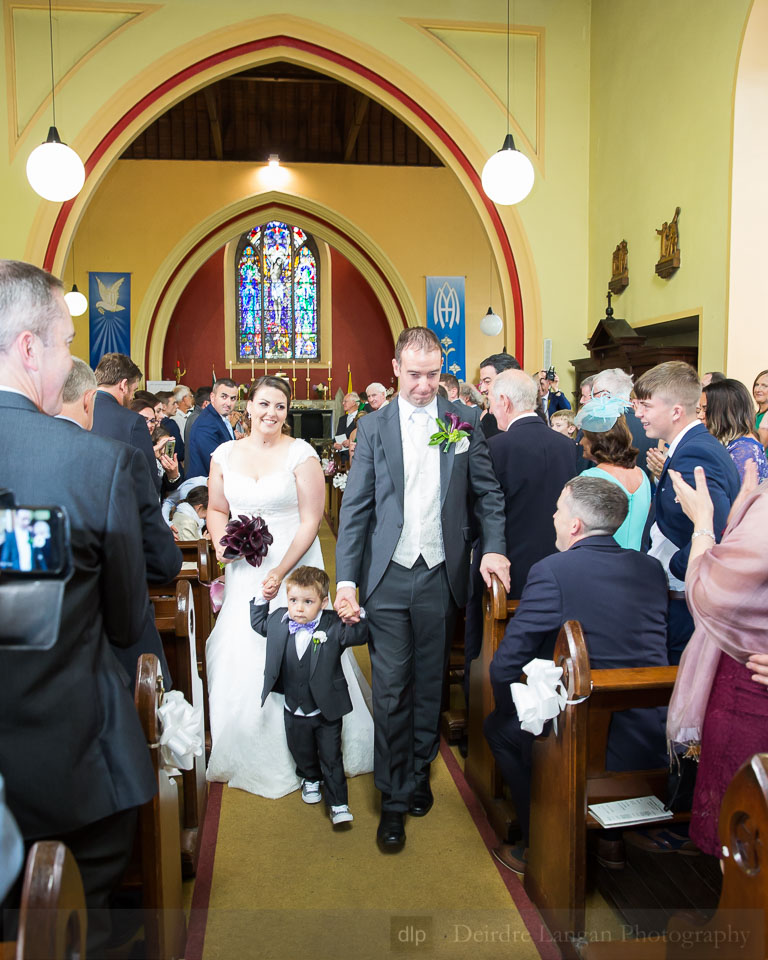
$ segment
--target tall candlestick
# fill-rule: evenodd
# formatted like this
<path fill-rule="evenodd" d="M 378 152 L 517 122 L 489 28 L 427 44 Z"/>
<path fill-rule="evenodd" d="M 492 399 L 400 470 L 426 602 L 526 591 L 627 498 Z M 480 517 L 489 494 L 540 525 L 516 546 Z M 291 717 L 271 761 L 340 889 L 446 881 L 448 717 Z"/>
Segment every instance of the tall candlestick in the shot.
<path fill-rule="evenodd" d="M 232 379 L 232 372 L 233 364 L 231 360 L 230 360 L 228 365 L 229 367 L 229 378 Z"/>
<path fill-rule="evenodd" d="M 254 374 L 254 359 L 252 356 L 251 361 L 251 380 L 253 381 L 255 377 Z"/>
<path fill-rule="evenodd" d="M 265 355 L 264 364 L 264 376 L 268 376 L 267 360 Z"/>

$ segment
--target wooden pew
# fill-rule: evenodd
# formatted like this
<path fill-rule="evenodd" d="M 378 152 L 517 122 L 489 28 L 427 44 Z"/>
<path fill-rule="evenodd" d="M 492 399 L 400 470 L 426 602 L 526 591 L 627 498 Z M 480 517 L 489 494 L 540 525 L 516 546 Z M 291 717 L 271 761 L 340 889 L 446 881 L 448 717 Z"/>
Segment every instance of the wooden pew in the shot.
<path fill-rule="evenodd" d="M 505 841 L 508 837 L 510 828 L 517 822 L 513 804 L 504 795 L 503 783 L 492 753 L 484 736 L 483 725 L 485 719 L 495 707 L 489 672 L 490 664 L 504 634 L 509 617 L 513 615 L 519 604 L 519 600 L 509 600 L 499 578 L 493 575 L 491 589 L 484 594 L 484 615 L 482 654 L 471 664 L 468 730 L 468 754 L 465 765 L 465 776 L 483 805 L 489 820 L 497 834 Z"/>
<path fill-rule="evenodd" d="M 534 743 L 532 765 L 530 841 L 524 887 L 560 944 L 578 935 L 585 929 L 585 896 L 588 829 L 601 829 L 599 824 L 587 811 L 588 804 L 651 795 L 666 800 L 667 770 L 615 772 L 605 770 L 606 746 L 611 715 L 616 710 L 667 705 L 678 668 L 667 666 L 623 669 L 591 670 L 585 640 L 579 623 L 571 620 L 562 627 L 555 648 L 554 661 L 563 668 L 563 682 L 570 702 L 557 718 L 557 733 L 553 728 Z M 688 814 L 675 814 L 674 820 L 688 820 Z"/>
<path fill-rule="evenodd" d="M 162 682 L 159 674 L 157 657 L 146 653 L 139 658 L 135 695 L 135 703 L 149 748 L 158 785 L 158 793 L 140 809 L 139 834 L 146 956 L 158 960 L 176 960 L 183 957 L 186 940 L 186 923 L 183 909 L 180 840 L 179 796 L 176 783 L 161 766 L 159 760 L 160 725 L 157 712 L 162 696 Z"/>
<path fill-rule="evenodd" d="M 203 684 L 198 671 L 196 656 L 196 612 L 189 580 L 177 580 L 174 596 L 152 596 L 155 612 L 155 622 L 162 639 L 164 648 L 175 686 L 193 707 L 204 707 L 204 695 Z M 205 753 L 195 758 L 193 770 L 182 770 L 182 821 L 181 850 L 185 876 L 194 876 L 199 854 L 200 828 L 203 822 L 207 798 L 207 785 L 205 775 Z M 201 741 L 205 740 L 203 716 L 205 710 L 201 709 L 200 735 Z"/>
<path fill-rule="evenodd" d="M 68 960 L 78 958 L 85 960 L 87 921 L 84 892 L 79 870 L 72 854 L 63 843 L 56 841 L 42 841 L 34 844 L 27 857 L 22 890 L 17 941 L 0 943 L 0 960 Z"/>
<path fill-rule="evenodd" d="M 728 855 L 723 860 L 723 884 L 718 908 L 714 916 L 706 922 L 687 914 L 676 915 L 670 920 L 665 938 L 590 943 L 581 951 L 585 960 L 614 960 L 617 956 L 627 960 L 721 960 L 737 957 L 741 960 L 764 960 L 768 955 L 768 851 L 764 839 L 768 834 L 768 753 L 755 755 L 738 770 L 724 796 L 719 817 L 719 838 Z"/>

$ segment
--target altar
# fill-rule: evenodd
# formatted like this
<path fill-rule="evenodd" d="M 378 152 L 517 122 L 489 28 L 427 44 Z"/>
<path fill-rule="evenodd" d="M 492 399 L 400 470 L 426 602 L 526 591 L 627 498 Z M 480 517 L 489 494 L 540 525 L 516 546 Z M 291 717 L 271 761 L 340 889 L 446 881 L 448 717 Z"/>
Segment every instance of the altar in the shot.
<path fill-rule="evenodd" d="M 293 437 L 303 439 L 307 441 L 316 440 L 330 440 L 333 436 L 334 400 L 295 400 L 291 405 L 287 420 L 291 429 Z"/>

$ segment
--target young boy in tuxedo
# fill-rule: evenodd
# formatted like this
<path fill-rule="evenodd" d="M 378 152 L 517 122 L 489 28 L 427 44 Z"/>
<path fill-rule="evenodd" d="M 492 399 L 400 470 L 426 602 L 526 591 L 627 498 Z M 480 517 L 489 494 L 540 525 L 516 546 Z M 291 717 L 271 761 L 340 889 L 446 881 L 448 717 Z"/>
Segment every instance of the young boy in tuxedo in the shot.
<path fill-rule="evenodd" d="M 324 780 L 326 801 L 333 826 L 352 821 L 344 772 L 341 742 L 342 717 L 353 710 L 341 663 L 341 655 L 346 647 L 368 642 L 368 626 L 365 618 L 354 624 L 344 624 L 337 613 L 326 608 L 330 584 L 328 574 L 317 568 L 302 565 L 286 577 L 287 607 L 276 608 L 270 615 L 268 602 L 258 597 L 251 601 L 250 618 L 253 629 L 267 638 L 265 678 L 262 694 L 262 706 L 272 690 L 285 694 L 285 724 L 288 747 L 296 763 L 296 772 L 302 779 L 302 800 L 311 804 L 321 801 L 320 780 Z"/>

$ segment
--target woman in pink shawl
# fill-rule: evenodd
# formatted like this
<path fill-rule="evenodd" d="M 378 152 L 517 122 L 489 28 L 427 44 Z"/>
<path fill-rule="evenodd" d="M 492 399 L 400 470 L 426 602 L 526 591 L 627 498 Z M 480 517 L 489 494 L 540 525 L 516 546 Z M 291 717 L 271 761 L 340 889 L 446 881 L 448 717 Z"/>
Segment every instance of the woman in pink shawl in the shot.
<path fill-rule="evenodd" d="M 718 822 L 721 802 L 728 784 L 740 766 L 756 752 L 768 751 L 768 691 L 764 674 L 768 674 L 768 556 L 764 545 L 768 524 L 768 482 L 758 487 L 755 463 L 749 463 L 740 494 L 734 502 L 721 543 L 716 545 L 713 530 L 713 509 L 702 467 L 695 468 L 695 490 L 675 471 L 669 471 L 680 505 L 695 526 L 686 578 L 686 599 L 697 627 L 683 654 L 669 709 L 667 731 L 673 750 L 688 749 L 689 755 L 700 756 L 689 835 L 703 852 L 720 857 Z"/>

